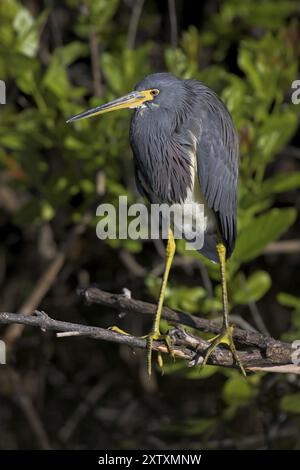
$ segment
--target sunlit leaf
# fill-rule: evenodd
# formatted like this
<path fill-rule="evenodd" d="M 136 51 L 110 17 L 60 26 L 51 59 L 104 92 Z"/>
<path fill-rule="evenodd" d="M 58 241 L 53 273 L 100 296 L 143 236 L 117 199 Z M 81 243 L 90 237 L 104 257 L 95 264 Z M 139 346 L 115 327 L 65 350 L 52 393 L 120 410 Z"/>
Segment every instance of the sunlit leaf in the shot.
<path fill-rule="evenodd" d="M 263 250 L 269 243 L 278 239 L 295 221 L 297 214 L 295 209 L 291 208 L 289 209 L 273 209 L 266 213 L 253 219 L 243 230 L 238 237 L 235 251 L 233 256 L 240 261 L 248 261 L 261 254 Z"/>
<path fill-rule="evenodd" d="M 246 280 L 243 275 L 239 275 L 232 281 L 230 286 L 231 294 L 231 301 L 237 304 L 247 304 L 251 302 L 255 302 L 261 299 L 270 288 L 272 283 L 270 275 L 265 271 L 257 271 L 251 274 Z"/>
<path fill-rule="evenodd" d="M 280 406 L 281 410 L 290 413 L 300 414 L 300 392 L 296 392 L 298 393 L 289 394 L 285 395 L 280 401 Z"/>

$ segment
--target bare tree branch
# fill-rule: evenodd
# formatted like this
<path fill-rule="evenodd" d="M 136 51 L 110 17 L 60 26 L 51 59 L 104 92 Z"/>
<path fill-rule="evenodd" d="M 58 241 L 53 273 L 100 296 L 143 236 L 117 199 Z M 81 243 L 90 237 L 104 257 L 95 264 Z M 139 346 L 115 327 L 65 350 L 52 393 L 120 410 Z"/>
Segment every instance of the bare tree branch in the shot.
<path fill-rule="evenodd" d="M 142 12 L 145 0 L 135 0 L 135 1 L 132 8 L 132 12 L 129 24 L 128 32 L 127 37 L 127 45 L 129 49 L 134 49 L 135 45 L 136 38 L 138 26 Z"/>
<path fill-rule="evenodd" d="M 296 239 L 293 239 L 289 240 L 283 240 L 276 242 L 271 243 L 267 245 L 264 251 L 264 254 L 290 254 L 299 253 L 300 251 L 300 240 Z"/>
<path fill-rule="evenodd" d="M 91 65 L 92 69 L 93 83 L 94 95 L 101 98 L 102 92 L 102 81 L 100 69 L 99 59 L 100 55 L 98 42 L 97 33 L 92 26 L 89 35 L 89 39 L 91 54 Z"/>
<path fill-rule="evenodd" d="M 178 40 L 178 36 L 177 19 L 175 1 L 173 0 L 168 0 L 169 14 L 170 19 L 171 39 L 171 44 L 173 49 L 177 48 Z"/>
<path fill-rule="evenodd" d="M 17 371 L 12 368 L 6 367 L 7 380 L 11 383 L 13 393 L 12 393 L 10 398 L 14 400 L 23 412 L 26 419 L 30 427 L 38 442 L 41 449 L 46 450 L 52 449 L 51 448 L 50 444 L 45 427 L 37 411 L 32 399 L 27 392 L 23 382 Z"/>
<path fill-rule="evenodd" d="M 239 351 L 239 355 L 245 367 L 249 370 L 263 370 L 267 371 L 300 373 L 300 367 L 292 364 L 291 357 L 292 349 L 290 344 L 278 341 L 260 334 L 235 328 L 234 335 L 239 344 L 247 347 L 247 350 Z M 44 312 L 36 311 L 32 316 L 4 312 L 0 314 L 0 324 L 12 324 L 16 323 L 40 328 L 44 331 L 50 330 L 59 332 L 69 336 L 83 336 L 95 339 L 113 342 L 143 349 L 146 349 L 146 339 L 138 338 L 128 334 L 122 334 L 114 331 L 92 326 L 71 323 L 52 319 Z M 208 341 L 188 332 L 184 331 L 180 326 L 169 331 L 171 338 L 175 357 L 188 360 L 191 367 L 202 363 L 204 354 L 209 345 Z M 122 295 L 111 294 L 95 288 L 88 288 L 83 293 L 88 300 L 120 310 L 138 314 L 144 313 L 152 315 L 155 313 L 155 305 L 135 300 Z M 163 317 L 176 324 L 181 323 L 202 331 L 218 332 L 220 328 L 215 322 L 193 316 L 183 312 L 177 312 L 165 307 Z M 210 364 L 229 367 L 235 367 L 231 352 L 220 346 L 212 354 L 209 359 Z M 155 341 L 153 345 L 154 349 L 162 353 L 168 353 L 168 349 L 163 341 Z"/>
<path fill-rule="evenodd" d="M 156 311 L 156 305 L 134 299 L 118 294 L 112 294 L 101 290 L 95 287 L 90 287 L 80 292 L 88 302 L 99 304 L 129 313 L 138 314 L 154 315 Z M 290 363 L 291 355 L 291 348 L 290 344 L 276 340 L 271 337 L 262 335 L 261 333 L 241 329 L 236 327 L 234 328 L 233 337 L 239 344 L 247 346 L 255 346 L 261 350 L 265 358 L 273 361 L 279 355 L 285 363 Z M 172 323 L 185 325 L 201 331 L 216 334 L 220 333 L 220 325 L 218 322 L 203 318 L 180 311 L 176 311 L 164 306 L 162 316 Z"/>

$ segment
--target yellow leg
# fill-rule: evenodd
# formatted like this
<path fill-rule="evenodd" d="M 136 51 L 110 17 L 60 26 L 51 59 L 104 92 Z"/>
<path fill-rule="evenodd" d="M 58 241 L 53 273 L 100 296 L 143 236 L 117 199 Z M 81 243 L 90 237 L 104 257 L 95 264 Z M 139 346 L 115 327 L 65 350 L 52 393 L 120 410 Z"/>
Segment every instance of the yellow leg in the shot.
<path fill-rule="evenodd" d="M 228 302 L 227 290 L 226 277 L 226 248 L 223 243 L 217 243 L 217 250 L 220 262 L 221 282 L 222 293 L 223 315 L 223 323 L 222 328 L 220 334 L 210 340 L 211 344 L 208 349 L 204 358 L 204 360 L 201 366 L 204 367 L 206 364 L 209 357 L 215 348 L 220 344 L 224 344 L 228 345 L 235 360 L 239 368 L 244 376 L 246 376 L 245 370 L 237 353 L 232 336 L 233 328 L 229 323 Z"/>
<path fill-rule="evenodd" d="M 151 375 L 152 357 L 152 345 L 154 340 L 161 338 L 160 327 L 160 322 L 161 316 L 168 279 L 169 274 L 176 248 L 176 245 L 172 229 L 170 227 L 169 231 L 169 235 L 166 250 L 166 262 L 165 269 L 161 286 L 158 304 L 153 324 L 152 329 L 147 338 L 147 366 L 148 374 Z M 169 342 L 166 340 L 167 345 L 170 351 L 171 348 Z"/>

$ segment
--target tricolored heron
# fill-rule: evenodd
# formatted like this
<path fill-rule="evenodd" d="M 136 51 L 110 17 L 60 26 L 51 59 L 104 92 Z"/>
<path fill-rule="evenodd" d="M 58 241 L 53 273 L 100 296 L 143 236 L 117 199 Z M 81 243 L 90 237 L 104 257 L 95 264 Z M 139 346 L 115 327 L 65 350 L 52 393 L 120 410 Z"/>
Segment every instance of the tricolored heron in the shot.
<path fill-rule="evenodd" d="M 195 220 L 198 230 L 204 232 L 204 244 L 200 252 L 211 260 L 220 263 L 223 311 L 223 324 L 219 335 L 212 339 L 202 364 L 204 366 L 213 350 L 222 342 L 228 345 L 238 366 L 245 376 L 245 371 L 236 351 L 232 336 L 233 328 L 229 323 L 228 303 L 225 265 L 234 248 L 236 237 L 238 167 L 239 159 L 238 137 L 230 113 L 217 94 L 198 80 L 182 80 L 168 73 L 157 73 L 148 76 L 136 86 L 134 91 L 125 96 L 72 117 L 67 122 L 99 115 L 107 112 L 124 108 L 134 109 L 130 127 L 130 143 L 133 151 L 136 181 L 139 192 L 152 203 L 181 204 L 204 204 L 205 223 Z M 170 226 L 166 250 L 166 262 L 157 309 L 152 329 L 147 338 L 147 361 L 149 375 L 151 372 L 151 358 L 153 341 L 161 338 L 160 321 L 168 278 L 176 247 L 172 226 Z"/>

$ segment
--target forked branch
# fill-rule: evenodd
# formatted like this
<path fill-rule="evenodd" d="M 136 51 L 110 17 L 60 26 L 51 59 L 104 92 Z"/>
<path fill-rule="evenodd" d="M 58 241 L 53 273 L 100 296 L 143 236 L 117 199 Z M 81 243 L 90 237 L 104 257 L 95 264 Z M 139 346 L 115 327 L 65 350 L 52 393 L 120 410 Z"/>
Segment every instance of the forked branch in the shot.
<path fill-rule="evenodd" d="M 292 348 L 290 344 L 250 331 L 234 328 L 234 338 L 238 347 L 240 357 L 245 367 L 250 371 L 261 370 L 279 372 L 300 373 L 300 366 L 293 364 L 292 359 Z M 183 312 L 178 312 L 165 307 L 162 316 L 175 326 L 170 331 L 175 357 L 187 360 L 190 366 L 201 364 L 203 355 L 209 345 L 207 341 L 197 335 L 197 331 L 218 333 L 220 328 L 217 322 L 202 318 Z M 145 349 L 146 345 L 145 339 L 97 327 L 66 322 L 50 318 L 45 312 L 37 311 L 31 316 L 4 312 L 0 314 L 0 324 L 19 324 L 41 328 L 44 332 L 50 330 L 59 332 L 58 336 L 83 336 L 95 339 L 124 344 L 131 347 Z M 79 292 L 89 303 L 96 303 L 120 311 L 138 315 L 144 314 L 149 315 L 154 315 L 156 306 L 152 304 L 133 299 L 127 296 L 108 293 L 94 287 Z M 230 367 L 235 367 L 230 351 L 220 346 L 214 351 L 209 360 L 209 364 Z M 152 345 L 154 349 L 163 353 L 168 353 L 167 348 L 163 342 L 157 341 Z M 189 331 L 185 331 L 181 325 L 189 326 Z"/>

